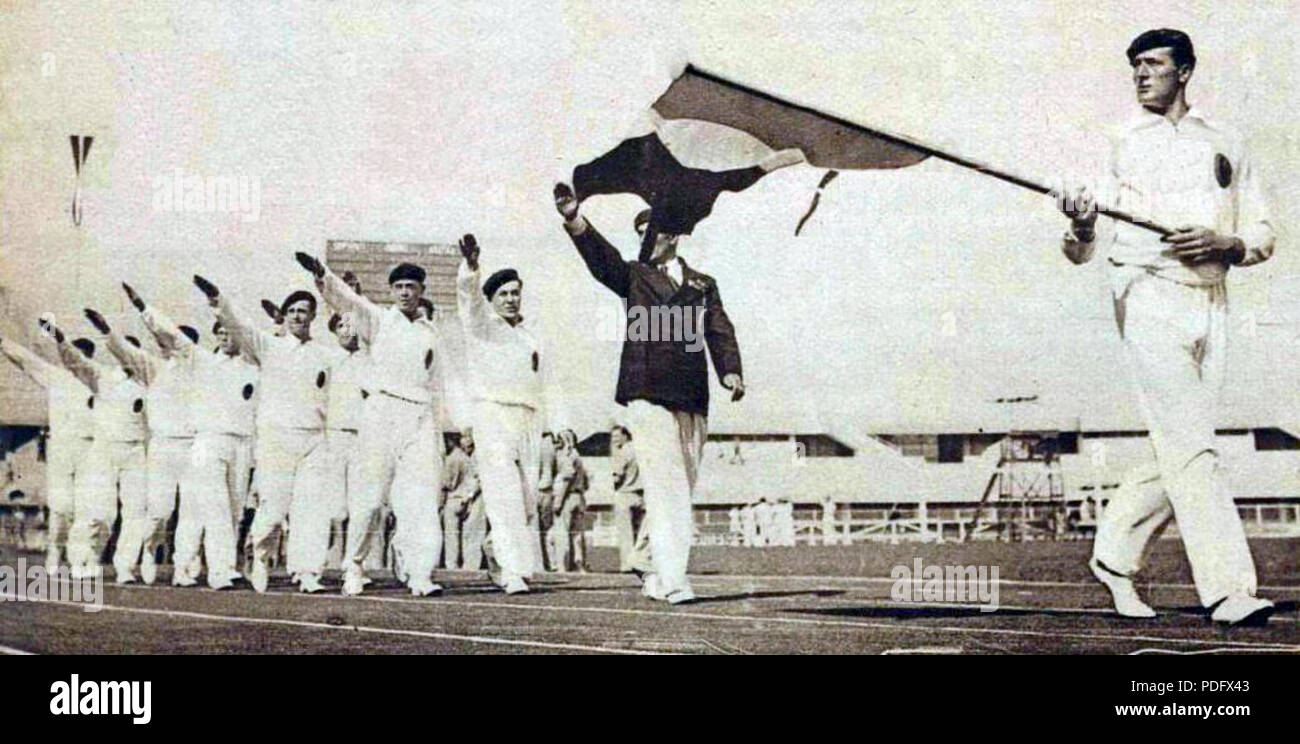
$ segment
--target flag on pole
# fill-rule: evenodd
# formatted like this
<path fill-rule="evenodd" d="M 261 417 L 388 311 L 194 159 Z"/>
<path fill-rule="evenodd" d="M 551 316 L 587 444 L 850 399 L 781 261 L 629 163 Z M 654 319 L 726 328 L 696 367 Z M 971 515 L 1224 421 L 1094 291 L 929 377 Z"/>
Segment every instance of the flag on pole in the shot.
<path fill-rule="evenodd" d="M 82 167 L 86 162 L 93 142 L 93 136 L 69 135 L 74 163 L 75 178 L 74 189 L 71 206 L 71 214 L 74 225 L 81 226 L 83 205 L 80 198 L 80 179 Z"/>
<path fill-rule="evenodd" d="M 907 142 L 725 80 L 689 65 L 651 106 L 644 133 L 625 140 L 609 152 L 573 170 L 573 186 L 579 202 L 596 194 L 629 193 L 640 195 L 652 208 L 652 230 L 689 235 L 698 222 L 709 215 L 720 193 L 743 191 L 773 169 L 805 160 L 814 166 L 831 169 L 871 169 L 908 167 L 926 158 L 930 153 Z M 787 154 L 797 149 L 803 156 L 792 158 Z"/>
<path fill-rule="evenodd" d="M 708 216 L 722 191 L 742 192 L 771 170 L 805 160 L 815 167 L 829 169 L 818 188 L 818 195 L 833 177 L 828 173 L 841 170 L 890 169 L 911 166 L 931 157 L 1043 194 L 1052 194 L 1054 189 L 1034 180 L 920 141 L 813 109 L 688 65 L 651 107 L 648 130 L 574 170 L 574 190 L 579 201 L 596 194 L 631 193 L 641 196 L 653 207 L 648 236 L 657 231 L 688 235 L 699 221 Z M 1097 213 L 1147 229 L 1163 236 L 1171 234 L 1170 228 L 1109 206 L 1099 205 Z M 816 195 L 800 227 L 819 203 Z M 803 155 L 795 160 L 787 156 L 796 150 Z"/>

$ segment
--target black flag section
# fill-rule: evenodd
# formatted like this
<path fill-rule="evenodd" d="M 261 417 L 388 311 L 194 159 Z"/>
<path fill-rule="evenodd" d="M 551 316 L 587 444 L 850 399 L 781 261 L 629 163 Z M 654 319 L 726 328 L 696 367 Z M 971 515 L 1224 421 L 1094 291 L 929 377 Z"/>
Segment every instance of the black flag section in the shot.
<path fill-rule="evenodd" d="M 752 185 L 766 173 L 759 166 L 723 171 L 715 171 L 685 167 L 673 155 L 654 132 L 626 140 L 605 154 L 588 163 L 575 168 L 573 175 L 575 194 L 579 201 L 598 194 L 635 193 L 652 207 L 650 230 L 657 232 L 682 235 L 691 233 L 698 222 L 709 215 L 718 196 L 725 191 L 738 192 Z"/>

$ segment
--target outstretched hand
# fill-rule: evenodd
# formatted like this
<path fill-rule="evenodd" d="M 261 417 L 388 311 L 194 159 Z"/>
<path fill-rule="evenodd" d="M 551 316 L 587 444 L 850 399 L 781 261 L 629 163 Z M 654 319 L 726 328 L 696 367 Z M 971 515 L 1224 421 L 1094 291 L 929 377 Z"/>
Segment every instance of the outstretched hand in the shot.
<path fill-rule="evenodd" d="M 461 254 L 465 259 L 471 270 L 477 270 L 478 266 L 478 258 L 480 253 L 480 249 L 473 234 L 465 234 L 460 240 L 458 244 Z"/>
<path fill-rule="evenodd" d="M 193 282 L 207 297 L 211 305 L 215 306 L 220 293 L 216 285 L 197 274 L 193 276 Z"/>
<path fill-rule="evenodd" d="M 265 299 L 261 299 L 261 306 L 266 314 L 267 314 L 277 326 L 282 323 L 284 319 L 283 315 L 278 307 L 272 301 Z"/>
<path fill-rule="evenodd" d="M 123 282 L 121 285 L 133 306 L 139 311 L 143 311 L 145 308 L 145 303 L 129 284 Z"/>
<path fill-rule="evenodd" d="M 325 267 L 315 257 L 303 252 L 295 252 L 295 258 L 302 267 L 313 274 L 316 279 L 320 279 L 324 277 L 325 273 Z"/>
<path fill-rule="evenodd" d="M 85 316 L 94 328 L 100 333 L 106 335 L 111 332 L 110 327 L 103 316 L 95 310 L 90 308 L 85 308 L 83 311 Z"/>
<path fill-rule="evenodd" d="M 557 183 L 553 190 L 553 194 L 557 210 L 564 219 L 569 222 L 573 221 L 578 215 L 578 202 L 572 189 L 568 184 L 562 183 Z"/>

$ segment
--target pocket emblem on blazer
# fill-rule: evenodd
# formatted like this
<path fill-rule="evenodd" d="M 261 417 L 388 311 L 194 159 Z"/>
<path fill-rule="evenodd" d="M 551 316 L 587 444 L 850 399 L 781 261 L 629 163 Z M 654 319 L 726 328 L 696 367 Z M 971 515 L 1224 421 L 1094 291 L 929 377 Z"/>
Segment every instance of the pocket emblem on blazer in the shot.
<path fill-rule="evenodd" d="M 244 400 L 251 400 L 254 392 L 254 386 L 250 383 L 244 385 L 241 392 Z"/>

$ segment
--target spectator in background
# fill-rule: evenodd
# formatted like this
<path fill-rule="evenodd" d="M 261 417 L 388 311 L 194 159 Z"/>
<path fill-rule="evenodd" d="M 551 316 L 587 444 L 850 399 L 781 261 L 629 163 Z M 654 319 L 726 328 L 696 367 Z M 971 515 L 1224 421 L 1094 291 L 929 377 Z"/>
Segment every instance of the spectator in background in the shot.
<path fill-rule="evenodd" d="M 832 496 L 827 495 L 822 503 L 822 538 L 823 544 L 828 545 L 838 544 L 839 539 L 836 521 L 836 515 L 837 505 Z"/>
<path fill-rule="evenodd" d="M 445 567 L 449 569 L 461 568 L 476 570 L 481 567 L 486 529 L 486 519 L 477 470 L 473 457 L 474 445 L 472 430 L 466 427 L 444 462 L 442 477 L 444 541 L 445 545 Z"/>
<path fill-rule="evenodd" d="M 615 425 L 611 430 L 611 459 L 614 491 L 613 510 L 619 553 L 619 571 L 636 573 L 638 577 L 654 570 L 650 554 L 648 531 L 645 522 L 645 506 L 636 457 L 631 444 L 631 436 L 627 429 L 620 425 Z"/>
<path fill-rule="evenodd" d="M 561 570 L 551 550 L 557 504 L 555 491 L 557 447 L 554 436 L 551 432 L 542 432 L 539 453 L 540 464 L 537 491 L 537 503 L 533 514 L 544 570 L 554 571 Z"/>
<path fill-rule="evenodd" d="M 551 551 L 554 569 L 558 571 L 576 570 L 586 574 L 585 516 L 586 512 L 585 493 L 588 487 L 588 477 L 577 447 L 577 439 L 573 430 L 565 430 L 560 433 L 557 443 L 554 494 L 555 501 Z"/>
<path fill-rule="evenodd" d="M 772 506 L 764 496 L 754 507 L 754 511 L 757 530 L 755 545 L 760 548 L 774 543 L 774 526 Z"/>
<path fill-rule="evenodd" d="M 746 504 L 740 508 L 740 516 L 744 547 L 756 547 L 758 544 L 758 530 L 755 509 L 753 504 Z"/>

